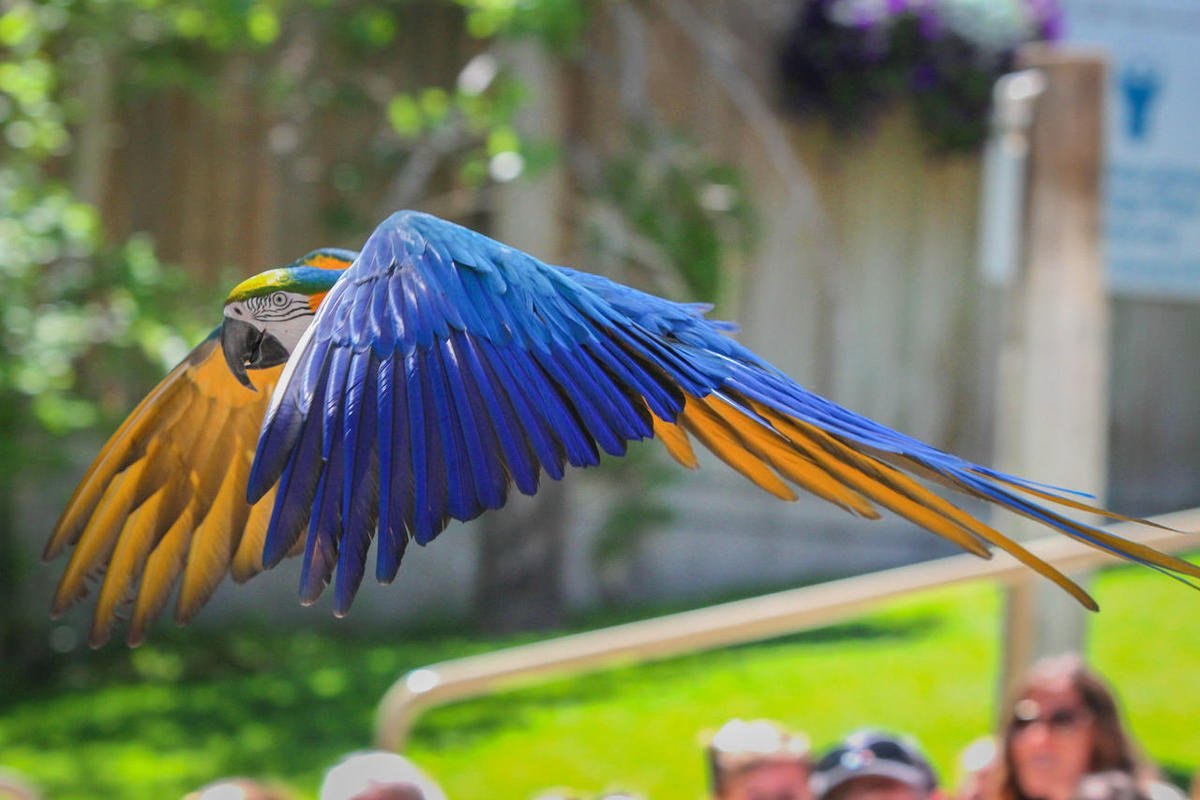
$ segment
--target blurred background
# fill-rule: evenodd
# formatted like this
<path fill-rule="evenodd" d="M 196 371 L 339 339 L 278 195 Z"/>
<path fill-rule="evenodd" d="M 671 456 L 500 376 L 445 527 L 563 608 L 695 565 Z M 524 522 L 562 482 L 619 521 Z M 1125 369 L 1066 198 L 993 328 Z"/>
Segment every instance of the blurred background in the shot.
<path fill-rule="evenodd" d="M 60 565 L 40 565 L 39 552 L 64 502 L 105 437 L 160 376 L 219 321 L 221 298 L 238 279 L 325 245 L 355 248 L 393 209 L 417 208 L 475 227 L 551 262 L 574 265 L 674 298 L 715 302 L 714 316 L 739 320 L 742 340 L 810 388 L 900 430 L 986 464 L 995 460 L 997 378 L 1008 288 L 981 269 L 981 208 L 993 85 L 1030 41 L 1104 46 L 1109 58 L 1105 247 L 1113 258 L 1107 314 L 1107 488 L 1110 508 L 1142 516 L 1200 505 L 1200 262 L 1200 178 L 1186 86 L 1200 71 L 1200 12 L 1192 2 L 737 0 L 5 0 L 0 18 L 0 496 L 0 751 L 66 796 L 162 796 L 251 765 L 285 780 L 369 739 L 369 710 L 390 679 L 425 660 L 529 639 L 529 632 L 583 627 L 951 554 L 953 548 L 895 518 L 865 524 L 811 499 L 780 505 L 715 462 L 684 474 L 652 444 L 470 525 L 453 525 L 431 546 L 409 554 L 395 586 L 365 586 L 350 618 L 335 623 L 324 604 L 300 609 L 287 565 L 240 587 L 225 585 L 188 631 L 160 623 L 142 650 L 86 650 L 87 608 L 52 623 L 45 613 Z M 168 699 L 147 688 L 191 685 L 281 725 L 225 746 L 203 703 L 136 734 L 120 726 Z M 986 729 L 1001 642 L 996 599 L 972 598 L 987 621 L 975 663 L 980 725 Z M 446 752 L 501 720 L 463 711 L 418 739 L 449 775 L 464 771 Z M 357 711 L 307 751 L 280 732 L 312 724 L 304 703 L 348 703 L 352 684 Z M 306 675 L 283 699 L 217 686 L 242 674 L 279 685 L 289 664 Z M 98 794 L 85 788 L 98 763 L 124 764 Z M 203 741 L 189 739 L 187 718 L 204 728 Z M 1169 604 L 1196 599 L 1172 585 Z M 953 746 L 933 745 L 943 763 Z"/>

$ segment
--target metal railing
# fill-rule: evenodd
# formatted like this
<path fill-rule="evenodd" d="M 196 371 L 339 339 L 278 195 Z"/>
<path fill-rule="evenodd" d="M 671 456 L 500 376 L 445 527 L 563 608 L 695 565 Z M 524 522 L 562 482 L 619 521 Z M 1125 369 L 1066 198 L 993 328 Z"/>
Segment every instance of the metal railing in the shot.
<path fill-rule="evenodd" d="M 1011 584 L 1040 578 L 1007 554 L 998 553 L 989 561 L 965 554 L 567 636 L 438 663 L 410 671 L 394 683 L 383 698 L 377 711 L 376 740 L 379 748 L 401 750 L 419 713 L 430 707 L 523 684 L 552 675 L 588 671 L 617 664 L 647 661 L 774 637 L 836 623 L 886 601 L 918 591 L 985 579 Z M 1151 521 L 1174 530 L 1166 531 L 1129 523 L 1111 525 L 1106 530 L 1166 552 L 1200 549 L 1200 507 L 1155 517 Z M 1073 572 L 1115 562 L 1115 557 L 1061 536 L 1053 536 L 1025 544 L 1034 554 L 1064 571 Z"/>

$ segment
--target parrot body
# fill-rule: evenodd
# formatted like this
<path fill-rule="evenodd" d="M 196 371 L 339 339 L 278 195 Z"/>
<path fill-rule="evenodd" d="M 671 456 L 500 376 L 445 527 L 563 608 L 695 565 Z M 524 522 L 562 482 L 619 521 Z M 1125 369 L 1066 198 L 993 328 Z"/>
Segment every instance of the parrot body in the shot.
<path fill-rule="evenodd" d="M 132 604 L 128 639 L 139 642 L 178 582 L 177 621 L 193 617 L 226 573 L 241 582 L 290 555 L 302 554 L 300 597 L 309 604 L 332 582 L 335 614 L 347 613 L 367 566 L 369 546 L 375 544 L 375 577 L 385 583 L 395 577 L 409 539 L 427 544 L 453 519 L 468 520 L 504 504 L 511 488 L 533 495 L 543 474 L 560 480 L 568 467 L 595 466 L 602 452 L 622 456 L 629 441 L 657 437 L 676 461 L 695 468 L 692 438 L 770 494 L 793 501 L 798 487 L 866 518 L 885 507 L 983 557 L 999 546 L 1095 609 L 1091 597 L 1049 564 L 924 486 L 917 477 L 995 503 L 1101 549 L 1179 576 L 1200 577 L 1196 566 L 1065 517 L 1062 507 L 1124 519 L 1038 484 L 965 461 L 862 417 L 804 389 L 728 335 L 735 326 L 705 318 L 709 306 L 671 302 L 590 274 L 551 265 L 460 226 L 418 212 L 397 212 L 377 228 L 359 252 L 322 250 L 244 281 L 227 297 L 223 323 L 139 405 L 106 445 L 77 489 L 45 549 L 47 559 L 73 547 L 52 608 L 59 614 L 87 594 L 89 580 L 103 573 L 90 637 L 94 645 L 106 640 L 121 607 Z"/>

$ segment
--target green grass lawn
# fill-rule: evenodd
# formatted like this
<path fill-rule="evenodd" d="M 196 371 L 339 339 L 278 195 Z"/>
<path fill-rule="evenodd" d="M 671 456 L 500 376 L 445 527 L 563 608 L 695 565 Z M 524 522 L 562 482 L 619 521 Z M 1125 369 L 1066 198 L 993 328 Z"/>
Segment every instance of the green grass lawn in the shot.
<path fill-rule="evenodd" d="M 658 800 L 699 798 L 705 792 L 699 736 L 732 716 L 774 718 L 807 732 L 822 747 L 854 727 L 871 724 L 909 731 L 925 744 L 945 779 L 953 779 L 957 750 L 991 728 L 999 651 L 999 594 L 986 585 L 925 593 L 842 625 L 762 643 L 556 681 L 428 711 L 418 722 L 408 753 L 441 781 L 452 798 L 529 798 L 548 787 L 567 786 L 588 794 L 622 786 Z M 222 635 L 186 631 L 158 637 L 132 653 L 117 647 L 65 656 L 39 684 L 9 695 L 0 706 L 0 766 L 14 767 L 34 777 L 54 800 L 82 798 L 172 798 L 219 776 L 244 773 L 292 786 L 300 797 L 314 797 L 323 770 L 343 753 L 369 745 L 375 705 L 394 677 L 419 665 L 528 640 L 486 640 L 431 634 L 342 635 L 307 633 L 285 636 L 248 630 Z M 1092 619 L 1090 657 L 1117 684 L 1133 729 L 1151 757 L 1177 771 L 1200 766 L 1200 595 L 1148 570 L 1124 568 L 1102 573 L 1094 591 L 1104 610 Z"/>

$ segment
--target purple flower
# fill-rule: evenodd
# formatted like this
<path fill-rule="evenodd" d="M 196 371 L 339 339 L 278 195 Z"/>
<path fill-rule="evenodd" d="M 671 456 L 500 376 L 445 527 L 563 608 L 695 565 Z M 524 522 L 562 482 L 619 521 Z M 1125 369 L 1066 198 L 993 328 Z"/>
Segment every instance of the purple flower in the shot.
<path fill-rule="evenodd" d="M 1063 29 L 1062 0 L 812 0 L 800 4 L 801 11 L 782 51 L 781 72 L 791 105 L 799 110 L 823 110 L 843 129 L 866 129 L 872 116 L 888 102 L 905 95 L 919 101 L 914 105 L 921 123 L 942 148 L 953 149 L 976 146 L 985 136 L 991 82 L 1010 66 L 1015 49 L 1027 41 L 1059 38 Z"/>
<path fill-rule="evenodd" d="M 1062 38 L 1064 24 L 1062 7 L 1057 0 L 1025 0 L 1026 11 L 1032 22 L 1032 26 L 1036 38 L 1052 41 L 1056 41 Z"/>
<path fill-rule="evenodd" d="M 938 74 L 934 65 L 928 62 L 923 62 L 915 66 L 912 70 L 910 76 L 910 84 L 915 91 L 921 92 L 933 90 L 938 86 L 940 82 Z"/>
<path fill-rule="evenodd" d="M 941 19 L 932 5 L 924 5 L 917 10 L 918 22 L 918 30 L 925 41 L 930 42 L 940 39 L 944 31 L 944 26 Z"/>

